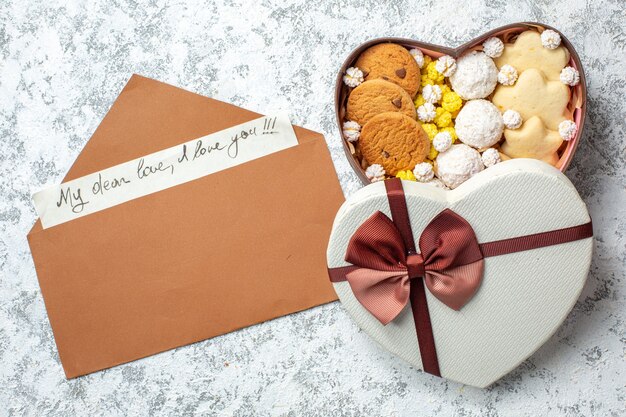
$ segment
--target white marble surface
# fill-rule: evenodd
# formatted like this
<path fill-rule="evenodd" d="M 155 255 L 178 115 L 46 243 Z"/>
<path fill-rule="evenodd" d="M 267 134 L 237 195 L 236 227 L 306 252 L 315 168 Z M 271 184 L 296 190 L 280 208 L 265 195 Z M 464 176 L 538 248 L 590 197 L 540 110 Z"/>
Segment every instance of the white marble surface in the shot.
<path fill-rule="evenodd" d="M 90 2 L 2 0 L 0 12 L 0 416 L 139 415 L 418 416 L 620 416 L 626 414 L 626 301 L 624 277 L 626 266 L 626 146 L 625 106 L 626 6 L 623 0 L 491 1 L 350 1 L 341 4 L 316 0 L 202 2 L 194 0 L 140 2 L 128 0 Z M 589 78 L 589 111 L 585 136 L 568 174 L 590 207 L 596 232 L 596 252 L 588 282 L 569 319 L 549 342 L 515 371 L 486 390 L 469 388 L 420 373 L 377 346 L 353 324 L 339 304 L 335 303 L 71 381 L 64 379 L 25 237 L 35 219 L 29 193 L 46 184 L 59 182 L 133 71 L 265 113 L 278 108 L 291 108 L 294 122 L 325 133 L 346 195 L 350 195 L 361 186 L 344 158 L 332 109 L 334 77 L 347 52 L 363 41 L 380 36 L 411 37 L 435 43 L 457 45 L 487 30 L 507 23 L 525 20 L 544 22 L 559 28 L 577 47 Z"/>

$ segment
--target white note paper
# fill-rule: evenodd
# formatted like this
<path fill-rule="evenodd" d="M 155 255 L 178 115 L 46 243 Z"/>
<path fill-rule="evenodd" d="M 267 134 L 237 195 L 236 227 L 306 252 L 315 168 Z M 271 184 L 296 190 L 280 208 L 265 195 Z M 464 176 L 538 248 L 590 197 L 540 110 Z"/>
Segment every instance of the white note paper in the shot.
<path fill-rule="evenodd" d="M 33 195 L 34 204 L 44 229 L 159 191 L 250 161 L 293 146 L 298 143 L 292 126 L 287 115 L 281 114 L 272 116 L 266 116 L 151 154 L 88 175 L 38 192 Z"/>

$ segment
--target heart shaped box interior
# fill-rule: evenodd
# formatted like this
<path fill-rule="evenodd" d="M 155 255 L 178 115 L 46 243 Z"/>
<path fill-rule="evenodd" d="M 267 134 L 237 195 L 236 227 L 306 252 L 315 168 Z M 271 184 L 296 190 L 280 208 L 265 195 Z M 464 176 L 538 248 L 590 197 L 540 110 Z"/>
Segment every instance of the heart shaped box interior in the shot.
<path fill-rule="evenodd" d="M 448 55 L 457 58 L 469 51 L 476 50 L 482 50 L 482 44 L 486 39 L 496 36 L 507 42 L 512 42 L 518 34 L 529 29 L 541 31 L 545 29 L 557 30 L 547 25 L 533 22 L 519 22 L 500 27 L 484 34 L 456 48 L 445 47 L 408 39 L 390 37 L 374 39 L 360 45 L 348 55 L 337 76 L 335 88 L 335 105 L 336 119 L 340 133 L 344 121 L 347 101 L 351 88 L 346 86 L 343 81 L 343 76 L 348 68 L 354 65 L 361 53 L 371 46 L 381 43 L 393 43 L 400 44 L 408 49 L 418 48 L 426 55 L 437 58 L 443 55 Z M 571 96 L 569 104 L 569 109 L 578 127 L 577 133 L 573 139 L 564 142 L 558 153 L 560 157 L 556 166 L 562 173 L 566 170 L 572 159 L 583 131 L 586 113 L 586 99 L 587 95 L 585 78 L 580 59 L 573 46 L 564 35 L 559 32 L 562 40 L 562 45 L 566 47 L 570 54 L 570 61 L 568 65 L 578 70 L 580 77 L 579 85 L 571 88 Z M 353 169 L 364 184 L 369 184 L 370 181 L 365 174 L 365 167 L 357 157 L 357 151 L 354 145 L 342 138 L 345 153 Z"/>
<path fill-rule="evenodd" d="M 426 297 L 440 374 L 443 378 L 478 387 L 486 387 L 516 367 L 533 353 L 555 332 L 575 303 L 585 283 L 591 262 L 593 237 L 586 237 L 568 242 L 496 256 L 485 257 L 482 281 L 472 298 L 458 311 L 447 306 L 426 289 Z M 531 159 L 513 159 L 496 165 L 479 173 L 451 191 L 412 181 L 402 181 L 410 223 L 416 245 L 422 232 L 433 218 L 446 209 L 450 209 L 466 220 L 472 228 L 479 244 L 588 224 L 590 229 L 590 220 L 586 207 L 571 182 L 557 169 L 543 162 Z M 390 323 L 384 325 L 357 300 L 349 282 L 332 282 L 344 307 L 360 327 L 383 347 L 419 369 L 424 369 L 412 308 L 410 301 Z M 385 181 L 366 186 L 349 198 L 338 211 L 332 230 L 327 253 L 329 271 L 351 266 L 345 259 L 348 245 L 357 228 L 378 210 L 392 219 Z"/>

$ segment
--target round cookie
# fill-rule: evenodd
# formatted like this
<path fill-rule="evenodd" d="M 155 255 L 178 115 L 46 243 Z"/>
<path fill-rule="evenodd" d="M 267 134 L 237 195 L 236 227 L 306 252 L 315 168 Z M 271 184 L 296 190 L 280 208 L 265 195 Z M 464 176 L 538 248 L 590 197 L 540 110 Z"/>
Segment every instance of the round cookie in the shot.
<path fill-rule="evenodd" d="M 457 60 L 457 69 L 449 78 L 453 90 L 464 100 L 481 99 L 490 95 L 496 87 L 498 80 L 498 70 L 492 59 L 482 52 L 472 51 L 464 55 Z"/>
<path fill-rule="evenodd" d="M 375 115 L 386 112 L 398 112 L 415 119 L 416 115 L 415 106 L 409 94 L 401 87 L 391 82 L 380 79 L 374 79 L 365 82 L 356 87 L 350 94 L 347 102 L 346 115 L 346 119 L 359 123 L 362 127 Z"/>
<path fill-rule="evenodd" d="M 474 149 L 464 144 L 457 144 L 452 146 L 449 150 L 438 155 L 436 160 L 437 164 L 437 173 L 439 178 L 443 181 L 445 185 L 452 189 L 457 187 L 477 173 L 484 169 L 480 153 Z"/>
<path fill-rule="evenodd" d="M 460 141 L 468 145 L 478 149 L 482 149 L 487 148 L 497 143 L 501 138 L 504 128 L 503 118 L 497 107 L 487 100 L 479 99 L 477 100 L 469 100 L 461 109 L 455 121 L 455 127 L 456 133 Z"/>
<path fill-rule="evenodd" d="M 416 120 L 397 112 L 386 112 L 372 117 L 363 127 L 361 132 L 360 143 L 362 154 L 369 164 L 380 164 L 385 170 L 388 175 L 393 175 L 402 170 L 412 170 L 415 165 L 424 161 L 430 149 L 430 142 L 426 133 Z"/>
<path fill-rule="evenodd" d="M 363 71 L 365 80 L 370 80 L 380 78 L 390 81 L 402 87 L 411 97 L 415 97 L 418 91 L 421 80 L 421 75 L 419 67 L 413 57 L 408 50 L 399 45 L 391 43 L 382 43 L 373 46 L 364 51 L 356 61 L 355 66 Z"/>

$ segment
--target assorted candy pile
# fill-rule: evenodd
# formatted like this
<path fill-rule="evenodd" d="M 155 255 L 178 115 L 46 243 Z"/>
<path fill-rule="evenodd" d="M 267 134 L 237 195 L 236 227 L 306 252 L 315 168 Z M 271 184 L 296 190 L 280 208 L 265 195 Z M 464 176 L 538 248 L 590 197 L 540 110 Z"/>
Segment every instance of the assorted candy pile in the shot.
<path fill-rule="evenodd" d="M 578 71 L 569 65 L 569 51 L 561 45 L 560 35 L 552 30 L 527 30 L 508 43 L 495 36 L 456 59 L 446 55 L 435 58 L 418 49 L 407 49 L 399 44 L 381 43 L 366 49 L 344 75 L 343 80 L 350 89 L 346 105 L 343 135 L 371 182 L 393 177 L 422 182 L 446 189 L 453 189 L 475 174 L 506 159 L 523 157 L 534 158 L 556 165 L 563 142 L 575 137 L 577 130 L 570 107 L 571 89 L 581 81 Z"/>

